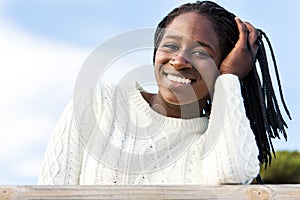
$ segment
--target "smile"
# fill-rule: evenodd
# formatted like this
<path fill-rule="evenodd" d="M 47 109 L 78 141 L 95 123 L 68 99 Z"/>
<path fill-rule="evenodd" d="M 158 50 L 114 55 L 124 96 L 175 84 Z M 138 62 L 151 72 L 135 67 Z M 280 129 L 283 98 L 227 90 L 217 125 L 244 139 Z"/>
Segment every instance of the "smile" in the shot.
<path fill-rule="evenodd" d="M 175 82 L 187 84 L 191 83 L 192 81 L 193 80 L 182 77 L 176 76 L 169 74 L 167 74 L 167 79 Z"/>

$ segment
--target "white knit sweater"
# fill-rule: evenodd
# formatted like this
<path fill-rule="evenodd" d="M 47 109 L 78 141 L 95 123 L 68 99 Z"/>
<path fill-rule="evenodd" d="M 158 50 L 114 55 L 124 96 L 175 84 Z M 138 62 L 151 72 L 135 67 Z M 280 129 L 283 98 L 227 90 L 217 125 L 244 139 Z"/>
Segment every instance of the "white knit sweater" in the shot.
<path fill-rule="evenodd" d="M 86 117 L 78 116 L 80 110 L 84 110 L 84 114 L 89 113 L 86 106 L 77 106 L 79 110 L 74 110 L 72 102 L 67 106 L 52 137 L 47 149 L 38 183 L 50 185 L 89 184 L 87 185 L 102 184 L 204 184 L 249 183 L 259 172 L 258 149 L 248 120 L 245 114 L 238 78 L 234 75 L 227 74 L 219 76 L 216 82 L 211 114 L 209 119 L 205 117 L 190 119 L 185 119 L 166 117 L 152 110 L 142 96 L 139 90 L 134 87 L 120 89 L 110 86 L 101 86 L 96 92 L 96 97 L 92 107 L 92 114 Z M 96 123 L 92 123 L 93 119 Z"/>

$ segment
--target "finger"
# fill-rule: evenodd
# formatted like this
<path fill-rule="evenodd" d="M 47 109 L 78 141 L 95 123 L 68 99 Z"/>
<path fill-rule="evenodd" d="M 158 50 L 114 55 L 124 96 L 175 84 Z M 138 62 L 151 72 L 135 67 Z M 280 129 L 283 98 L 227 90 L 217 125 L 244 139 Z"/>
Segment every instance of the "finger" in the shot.
<path fill-rule="evenodd" d="M 247 45 L 247 43 L 249 31 L 246 25 L 237 17 L 235 17 L 235 20 L 237 24 L 239 32 L 239 38 L 238 42 L 239 42 L 243 45 Z"/>
<path fill-rule="evenodd" d="M 261 35 L 259 31 L 252 25 L 248 22 L 244 22 L 244 23 L 249 31 L 249 35 L 248 37 L 249 43 L 253 52 L 253 53 L 255 56 L 259 47 L 257 41 L 258 37 L 261 37 Z"/>

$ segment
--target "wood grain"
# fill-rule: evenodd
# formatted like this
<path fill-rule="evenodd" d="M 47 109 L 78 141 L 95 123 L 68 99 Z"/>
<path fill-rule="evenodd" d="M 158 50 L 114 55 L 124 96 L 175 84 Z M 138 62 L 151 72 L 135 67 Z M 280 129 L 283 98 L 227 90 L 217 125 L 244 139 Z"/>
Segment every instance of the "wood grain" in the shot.
<path fill-rule="evenodd" d="M 71 199 L 136 199 L 140 200 L 147 199 L 222 199 L 253 199 L 257 200 L 264 199 L 300 199 L 300 185 L 226 185 L 218 186 L 196 185 L 177 185 L 165 186 L 159 185 L 161 186 L 0 186 L 0 200 L 23 199 Z"/>

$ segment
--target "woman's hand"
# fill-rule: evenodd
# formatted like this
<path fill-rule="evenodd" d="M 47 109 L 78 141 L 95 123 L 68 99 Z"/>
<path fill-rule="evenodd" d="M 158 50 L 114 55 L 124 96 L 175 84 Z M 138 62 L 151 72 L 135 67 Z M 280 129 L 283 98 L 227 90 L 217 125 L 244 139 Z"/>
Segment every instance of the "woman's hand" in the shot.
<path fill-rule="evenodd" d="M 258 45 L 256 42 L 257 38 L 260 37 L 260 34 L 250 23 L 241 21 L 238 17 L 235 18 L 239 31 L 239 38 L 235 46 L 226 58 L 222 61 L 220 68 L 220 74 L 233 74 L 238 75 L 239 79 L 243 79 L 251 70 L 254 65 L 255 61 L 256 54 L 258 49 Z"/>

